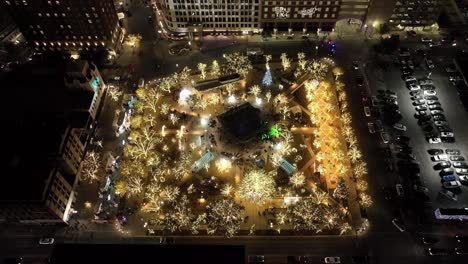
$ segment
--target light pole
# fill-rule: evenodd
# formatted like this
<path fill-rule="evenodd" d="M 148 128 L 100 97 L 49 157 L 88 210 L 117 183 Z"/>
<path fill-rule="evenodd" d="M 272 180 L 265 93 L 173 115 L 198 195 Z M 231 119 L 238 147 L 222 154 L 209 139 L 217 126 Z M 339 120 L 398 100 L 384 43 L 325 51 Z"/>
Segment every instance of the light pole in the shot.
<path fill-rule="evenodd" d="M 319 48 L 317 44 L 315 47 L 315 54 L 317 57 L 318 53 L 318 48 Z"/>

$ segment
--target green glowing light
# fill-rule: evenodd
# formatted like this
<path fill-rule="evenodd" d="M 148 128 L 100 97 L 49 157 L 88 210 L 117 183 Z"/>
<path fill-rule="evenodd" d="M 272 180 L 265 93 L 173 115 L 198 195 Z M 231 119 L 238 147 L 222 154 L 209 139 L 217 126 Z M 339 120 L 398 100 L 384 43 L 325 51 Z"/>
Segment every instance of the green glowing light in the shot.
<path fill-rule="evenodd" d="M 277 125 L 273 126 L 269 131 L 269 135 L 272 137 L 278 137 L 280 135 L 280 131 Z"/>

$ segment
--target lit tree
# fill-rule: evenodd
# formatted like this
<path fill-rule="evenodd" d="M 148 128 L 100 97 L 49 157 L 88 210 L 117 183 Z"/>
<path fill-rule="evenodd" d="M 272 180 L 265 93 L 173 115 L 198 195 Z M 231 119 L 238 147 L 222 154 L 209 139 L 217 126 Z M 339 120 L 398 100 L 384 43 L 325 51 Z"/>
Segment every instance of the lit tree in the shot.
<path fill-rule="evenodd" d="M 179 82 L 181 84 L 186 84 L 190 82 L 191 69 L 187 67 L 184 67 L 181 72 L 180 72 L 178 76 Z"/>
<path fill-rule="evenodd" d="M 114 192 L 119 195 L 119 194 L 124 193 L 125 193 L 126 189 L 127 186 L 126 181 L 122 180 L 117 180 L 114 188 Z"/>
<path fill-rule="evenodd" d="M 218 172 L 222 173 L 226 173 L 227 172 L 232 168 L 232 164 L 231 161 L 225 158 L 220 158 L 222 159 L 218 159 L 215 163 L 216 169 L 217 167 Z"/>
<path fill-rule="evenodd" d="M 366 191 L 368 188 L 368 183 L 366 181 L 360 180 L 358 182 L 357 180 L 356 188 L 360 191 Z"/>
<path fill-rule="evenodd" d="M 169 118 L 172 124 L 174 125 L 179 121 L 179 117 L 175 114 L 173 114 L 173 113 L 169 115 Z"/>
<path fill-rule="evenodd" d="M 179 194 L 180 194 L 180 190 L 178 186 L 168 185 L 161 189 L 160 196 L 164 201 L 171 202 L 175 201 Z"/>
<path fill-rule="evenodd" d="M 229 238 L 233 236 L 240 230 L 240 226 L 243 221 L 244 208 L 241 206 L 235 203 L 233 199 L 226 198 L 217 200 L 207 207 L 206 217 L 207 227 L 207 231 L 210 235 L 218 231 L 224 231 L 224 235 Z"/>
<path fill-rule="evenodd" d="M 171 232 L 179 231 L 185 229 L 190 228 L 191 225 L 194 218 L 188 198 L 184 194 L 181 198 L 174 203 L 172 205 L 165 214 L 163 219 L 158 219 L 158 224 L 162 226 L 167 230 Z"/>
<path fill-rule="evenodd" d="M 349 191 L 343 178 L 341 176 L 338 180 L 337 186 L 333 193 L 333 197 L 337 199 L 343 200 L 347 200 L 349 196 Z"/>
<path fill-rule="evenodd" d="M 119 87 L 114 85 L 109 85 L 107 91 L 107 95 L 111 97 L 113 101 L 117 101 L 122 94 L 123 94 Z"/>
<path fill-rule="evenodd" d="M 261 89 L 259 85 L 252 85 L 254 86 L 250 87 L 249 94 L 251 94 L 256 98 L 258 98 L 259 93 L 260 95 Z"/>
<path fill-rule="evenodd" d="M 348 152 L 348 156 L 353 163 L 359 160 L 362 156 L 361 152 L 355 147 L 351 147 L 353 148 L 350 148 Z"/>
<path fill-rule="evenodd" d="M 167 115 L 170 109 L 169 105 L 166 103 L 164 103 L 160 105 L 160 113 L 163 115 Z"/>
<path fill-rule="evenodd" d="M 234 190 L 233 186 L 232 185 L 228 183 L 229 184 L 225 184 L 221 190 L 222 195 L 226 196 L 230 196 Z"/>
<path fill-rule="evenodd" d="M 237 53 L 225 54 L 223 56 L 227 62 L 225 65 L 227 73 L 237 73 L 245 77 L 249 72 L 252 68 L 252 66 L 248 58 L 248 57 L 236 52 Z"/>
<path fill-rule="evenodd" d="M 290 178 L 290 184 L 294 186 L 295 187 L 300 187 L 304 185 L 305 183 L 305 177 L 303 173 L 304 172 L 295 172 Z"/>
<path fill-rule="evenodd" d="M 290 67 L 291 66 L 290 59 L 288 58 L 286 53 L 282 53 L 281 55 L 281 59 L 282 65 L 284 71 L 287 71 Z"/>
<path fill-rule="evenodd" d="M 269 67 L 267 67 L 265 74 L 263 78 L 262 83 L 264 86 L 268 86 L 272 85 L 273 81 L 272 83 L 272 77 L 271 72 Z"/>
<path fill-rule="evenodd" d="M 197 67 L 201 74 L 201 78 L 204 79 L 206 78 L 206 69 L 207 65 L 203 63 L 198 63 Z"/>
<path fill-rule="evenodd" d="M 343 234 L 350 233 L 352 230 L 352 228 L 350 224 L 346 222 L 345 222 L 341 224 L 339 228 L 340 230 L 340 235 L 345 235 Z"/>
<path fill-rule="evenodd" d="M 343 75 L 344 72 L 343 71 L 340 67 L 335 67 L 332 71 L 334 76 L 335 76 L 336 81 L 341 75 Z"/>
<path fill-rule="evenodd" d="M 216 77 L 219 76 L 220 72 L 220 67 L 217 61 L 218 60 L 214 60 L 212 63 L 211 70 L 211 74 Z"/>
<path fill-rule="evenodd" d="M 101 166 L 101 158 L 100 154 L 93 151 L 88 151 L 85 156 L 82 163 L 81 172 L 81 176 L 82 178 L 90 183 L 99 178 L 99 177 L 98 173 Z"/>
<path fill-rule="evenodd" d="M 303 71 L 305 68 L 306 63 L 307 61 L 305 59 L 305 53 L 301 53 L 303 52 L 299 53 L 298 54 L 298 62 L 299 70 Z"/>
<path fill-rule="evenodd" d="M 370 196 L 364 193 L 360 193 L 359 197 L 361 206 L 365 208 L 370 208 L 368 207 L 372 206 L 373 202 Z"/>
<path fill-rule="evenodd" d="M 126 179 L 127 182 L 125 192 L 131 195 L 133 195 L 138 194 L 142 192 L 143 188 L 144 187 L 142 178 L 137 176 L 131 176 L 127 178 Z"/>
<path fill-rule="evenodd" d="M 314 230 L 319 233 L 326 221 L 325 217 L 327 208 L 327 206 L 323 204 L 319 204 L 315 203 L 312 199 L 306 198 L 301 198 L 298 202 L 289 207 L 288 206 L 287 214 L 290 222 L 293 226 L 295 230 Z"/>
<path fill-rule="evenodd" d="M 239 186 L 239 194 L 242 199 L 258 204 L 263 204 L 272 198 L 275 191 L 276 184 L 272 176 L 268 174 L 263 170 L 254 169 L 250 171 L 243 177 Z"/>
<path fill-rule="evenodd" d="M 268 102 L 270 102 L 272 96 L 270 91 L 267 91 L 266 95 L 265 95 L 267 103 Z"/>

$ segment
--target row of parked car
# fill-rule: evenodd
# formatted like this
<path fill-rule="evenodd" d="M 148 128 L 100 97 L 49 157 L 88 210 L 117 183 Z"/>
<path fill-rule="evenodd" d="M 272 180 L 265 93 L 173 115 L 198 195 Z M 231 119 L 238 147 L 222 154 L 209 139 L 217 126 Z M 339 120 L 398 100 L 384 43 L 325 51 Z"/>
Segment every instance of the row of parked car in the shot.
<path fill-rule="evenodd" d="M 442 107 L 437 96 L 436 88 L 432 79 L 428 77 L 416 79 L 413 69 L 408 67 L 407 64 L 400 64 L 400 68 L 402 73 L 402 78 L 405 82 L 406 86 L 410 91 L 411 99 L 416 110 L 415 117 L 418 119 L 418 123 L 424 131 L 427 139 L 429 143 L 454 142 L 455 140 L 454 134 L 447 121 Z M 434 67 L 432 61 L 425 58 L 428 63 L 428 68 Z M 400 55 L 401 59 L 411 60 L 409 57 Z"/>
<path fill-rule="evenodd" d="M 457 201 L 457 195 L 447 189 L 459 189 L 462 184 L 468 184 L 468 165 L 465 161 L 465 157 L 461 155 L 460 150 L 456 149 L 445 149 L 445 153 L 443 149 L 429 149 L 428 152 L 431 156 L 430 159 L 434 162 L 438 162 L 433 166 L 434 170 L 440 170 L 439 175 L 441 178 L 441 182 L 444 189 L 439 193 L 442 195 L 452 200 Z"/>

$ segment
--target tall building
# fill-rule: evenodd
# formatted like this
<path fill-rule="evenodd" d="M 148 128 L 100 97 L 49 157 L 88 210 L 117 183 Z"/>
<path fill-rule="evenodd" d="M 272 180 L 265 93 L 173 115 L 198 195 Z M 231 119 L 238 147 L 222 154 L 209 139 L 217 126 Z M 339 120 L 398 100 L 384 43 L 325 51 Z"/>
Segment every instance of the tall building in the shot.
<path fill-rule="evenodd" d="M 263 30 L 271 31 L 275 30 L 282 31 L 315 31 L 319 28 L 330 32 L 339 19 L 357 19 L 363 21 L 367 13 L 370 0 L 359 0 L 307 1 L 290 0 L 276 1 L 266 0 L 159 0 L 156 6 L 161 13 L 161 17 L 169 31 L 182 33 L 189 32 L 247 32 L 257 33 Z"/>
<path fill-rule="evenodd" d="M 119 24 L 113 0 L 88 0 L 84 1 L 70 0 L 1 0 L 8 11 L 18 26 L 31 47 L 37 52 L 42 52 L 52 50 L 76 52 L 106 48 L 113 50 L 117 50 L 123 37 L 121 28 Z"/>
<path fill-rule="evenodd" d="M 79 180 L 79 174 L 88 143 L 93 134 L 95 121 L 99 111 L 105 86 L 95 65 L 84 61 L 76 61 L 68 62 L 54 61 L 49 63 L 31 63 L 23 65 L 4 76 L 0 80 L 6 86 L 16 88 L 5 91 L 4 96 L 8 99 L 0 106 L 0 110 L 10 114 L 0 116 L 1 123 L 8 124 L 9 129 L 0 130 L 0 136 L 6 139 L 2 146 L 3 150 L 0 155 L 0 165 L 3 169 L 4 180 L 0 187 L 0 222 L 33 223 L 47 224 L 66 223 L 73 212 L 76 195 L 75 188 Z"/>

